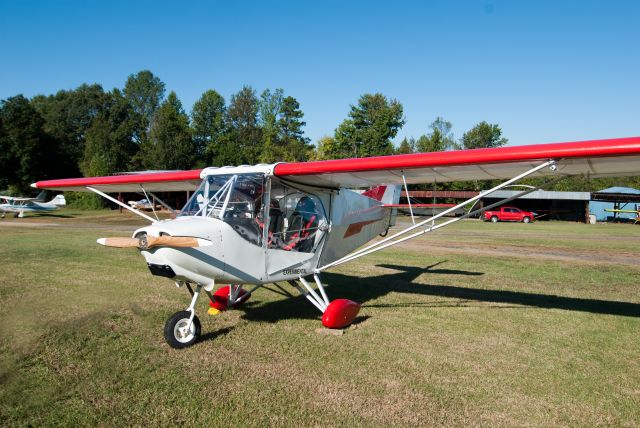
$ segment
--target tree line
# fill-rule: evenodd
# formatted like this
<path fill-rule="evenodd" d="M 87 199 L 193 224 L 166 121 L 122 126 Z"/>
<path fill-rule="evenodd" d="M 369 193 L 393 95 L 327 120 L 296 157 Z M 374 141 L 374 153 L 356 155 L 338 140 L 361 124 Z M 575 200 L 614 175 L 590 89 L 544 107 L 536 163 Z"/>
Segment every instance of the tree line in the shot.
<path fill-rule="evenodd" d="M 132 170 L 168 170 L 265 162 L 307 160 L 313 147 L 304 135 L 303 113 L 297 100 L 284 94 L 283 89 L 265 90 L 259 96 L 253 88 L 246 86 L 231 97 L 229 103 L 215 90 L 208 90 L 196 101 L 190 114 L 186 113 L 175 92 L 166 93 L 165 84 L 150 72 L 145 70 L 129 76 L 123 88 L 105 92 L 99 84 L 84 84 L 73 90 L 62 90 L 53 95 L 38 95 L 30 99 L 18 94 L 0 102 L 0 188 L 24 193 L 32 181 L 50 178 L 105 175 Z"/>
<path fill-rule="evenodd" d="M 38 95 L 29 99 L 19 94 L 0 102 L 0 188 L 15 193 L 25 193 L 30 183 L 42 179 L 66 177 L 107 175 L 124 171 L 192 169 L 198 167 L 332 159 L 503 146 L 507 141 L 498 125 L 481 122 L 465 133 L 459 141 L 453 137 L 451 123 L 439 117 L 432 122 L 427 133 L 416 138 L 404 138 L 396 149 L 392 141 L 405 123 L 402 104 L 381 94 L 364 94 L 350 108 L 347 118 L 337 126 L 332 136 L 321 137 L 315 147 L 304 134 L 304 114 L 298 101 L 280 89 L 266 89 L 259 94 L 251 86 L 245 86 L 231 96 L 228 103 L 219 93 L 212 89 L 205 91 L 188 114 L 174 91 L 166 93 L 165 84 L 150 71 L 144 70 L 128 76 L 123 88 L 106 91 L 98 84 L 84 84 L 73 90 L 62 90 L 52 95 Z"/>

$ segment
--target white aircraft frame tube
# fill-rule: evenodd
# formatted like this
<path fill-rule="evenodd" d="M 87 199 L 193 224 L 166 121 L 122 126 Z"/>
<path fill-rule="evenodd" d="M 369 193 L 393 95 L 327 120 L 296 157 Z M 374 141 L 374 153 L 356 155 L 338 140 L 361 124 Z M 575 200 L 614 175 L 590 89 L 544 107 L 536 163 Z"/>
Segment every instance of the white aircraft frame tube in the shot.
<path fill-rule="evenodd" d="M 326 310 L 327 304 L 325 304 L 322 298 L 321 298 L 304 278 L 300 277 L 299 279 L 300 281 L 303 285 L 313 296 L 322 309 L 320 310 L 323 312 Z"/>
<path fill-rule="evenodd" d="M 408 188 L 405 177 L 404 172 L 403 173 L 402 177 L 403 181 L 405 190 L 407 197 L 408 204 L 412 222 L 414 225 L 416 224 L 415 219 L 412 208 L 411 201 L 411 197 L 410 199 Z"/>
<path fill-rule="evenodd" d="M 330 302 L 326 293 L 323 285 L 321 281 L 320 280 L 318 273 L 314 273 L 313 276 L 316 283 L 325 303 L 327 306 L 331 303 Z"/>
<path fill-rule="evenodd" d="M 186 334 L 190 330 L 193 320 L 195 316 L 195 305 L 202 287 L 199 283 L 195 288 L 193 295 L 190 306 L 188 307 L 187 311 L 190 311 L 190 315 L 189 320 L 187 324 L 182 332 L 182 334 Z"/>
<path fill-rule="evenodd" d="M 142 184 L 140 184 L 140 186 L 143 192 L 145 197 L 150 204 L 151 204 L 151 208 L 153 213 L 156 218 L 157 221 L 161 221 L 160 220 L 155 210 L 155 202 L 154 200 L 150 200 L 148 195 Z"/>
<path fill-rule="evenodd" d="M 308 291 L 306 291 L 295 282 L 296 281 L 290 280 L 292 281 L 287 281 L 293 286 L 304 296 L 322 313 L 324 313 L 325 309 L 310 295 Z"/>
<path fill-rule="evenodd" d="M 144 214 L 123 203 L 101 191 L 92 187 L 88 186 L 86 188 L 95 193 L 119 205 L 135 214 L 140 216 L 148 220 L 152 223 L 157 223 L 157 221 L 151 217 Z"/>

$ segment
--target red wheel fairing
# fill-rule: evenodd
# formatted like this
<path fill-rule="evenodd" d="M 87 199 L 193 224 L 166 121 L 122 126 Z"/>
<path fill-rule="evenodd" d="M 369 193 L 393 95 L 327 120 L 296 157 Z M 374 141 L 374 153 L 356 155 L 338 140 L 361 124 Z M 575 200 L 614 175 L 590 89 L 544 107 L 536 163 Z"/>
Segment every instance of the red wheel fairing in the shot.
<path fill-rule="evenodd" d="M 344 328 L 350 325 L 358 314 L 361 306 L 357 303 L 347 299 L 336 299 L 329 304 L 324 313 L 322 318 L 322 322 L 325 327 L 333 329 L 339 329 Z"/>
<path fill-rule="evenodd" d="M 230 287 L 229 285 L 217 289 L 213 294 L 213 301 L 209 301 L 209 306 L 220 311 L 224 311 L 229 308 L 229 304 L 228 300 Z M 250 296 L 246 290 L 242 289 L 238 295 L 238 301 L 237 305 L 244 303 Z"/>

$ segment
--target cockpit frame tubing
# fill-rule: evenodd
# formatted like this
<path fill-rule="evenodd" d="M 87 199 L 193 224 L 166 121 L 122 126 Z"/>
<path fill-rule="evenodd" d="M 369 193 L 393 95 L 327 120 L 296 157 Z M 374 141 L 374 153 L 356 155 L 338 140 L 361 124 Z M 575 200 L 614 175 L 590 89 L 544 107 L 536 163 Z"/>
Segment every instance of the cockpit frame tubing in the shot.
<path fill-rule="evenodd" d="M 228 204 L 233 185 L 237 179 L 238 175 L 233 175 L 230 179 L 226 181 L 216 193 L 210 198 L 204 202 L 203 206 L 196 212 L 195 216 L 208 217 L 213 210 L 214 210 L 215 206 L 219 200 L 224 194 L 227 190 L 227 194 L 221 212 L 218 217 L 223 218 L 224 213 Z M 205 194 L 209 194 L 209 182 L 206 176 L 205 188 L 204 190 Z M 215 200 L 216 200 L 210 210 L 208 210 L 210 203 Z"/>
<path fill-rule="evenodd" d="M 237 180 L 238 175 L 234 175 L 225 185 L 230 182 L 224 202 L 221 210 L 218 216 L 221 220 L 222 219 L 224 218 L 224 214 L 228 205 L 233 188 L 233 186 Z M 213 211 L 215 207 L 215 203 L 213 208 L 212 206 Z"/>

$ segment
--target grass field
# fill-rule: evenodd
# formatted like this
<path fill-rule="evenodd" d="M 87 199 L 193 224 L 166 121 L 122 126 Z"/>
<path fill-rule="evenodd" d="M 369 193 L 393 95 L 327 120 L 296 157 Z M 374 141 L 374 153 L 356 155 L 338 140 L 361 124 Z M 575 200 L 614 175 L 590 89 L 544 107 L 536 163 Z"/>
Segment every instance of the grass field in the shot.
<path fill-rule="evenodd" d="M 60 215 L 0 220 L 0 424 L 5 425 L 101 425 L 336 426 L 444 425 L 539 426 L 640 426 L 640 227 L 628 225 L 589 225 L 540 221 L 529 225 L 467 221 L 405 245 L 366 257 L 323 276 L 331 298 L 346 297 L 364 304 L 357 322 L 338 336 L 321 330 L 320 314 L 292 289 L 260 289 L 244 308 L 209 317 L 204 298 L 198 308 L 203 325 L 204 339 L 189 349 L 178 351 L 166 346 L 161 331 L 170 314 L 187 306 L 189 297 L 169 280 L 151 276 L 137 251 L 110 249 L 95 244 L 96 237 L 125 236 L 140 223 L 124 213 L 60 211 Z"/>

